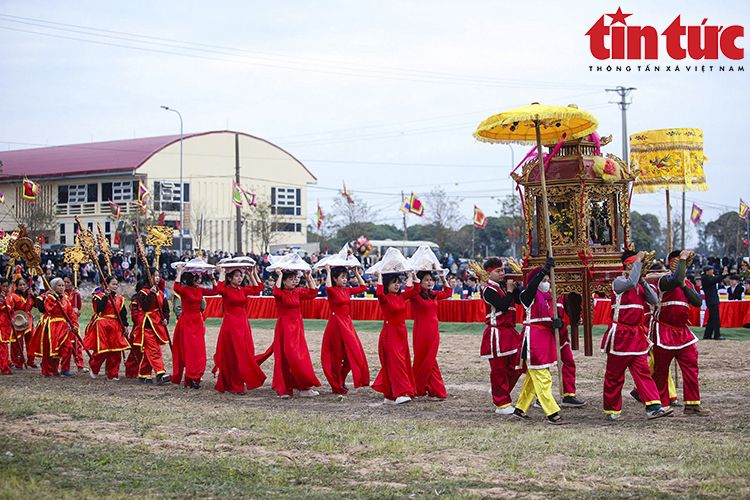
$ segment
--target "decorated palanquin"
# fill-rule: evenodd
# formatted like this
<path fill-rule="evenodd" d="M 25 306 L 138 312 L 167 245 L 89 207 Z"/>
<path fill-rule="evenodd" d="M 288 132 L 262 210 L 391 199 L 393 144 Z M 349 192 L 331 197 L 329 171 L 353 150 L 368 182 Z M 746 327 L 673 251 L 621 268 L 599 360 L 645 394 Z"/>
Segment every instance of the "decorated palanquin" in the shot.
<path fill-rule="evenodd" d="M 612 154 L 601 156 L 600 149 L 611 142 L 611 136 L 601 139 L 597 136 L 590 136 L 565 142 L 550 159 L 546 174 L 552 244 L 556 261 L 555 276 L 557 295 L 563 297 L 566 312 L 574 326 L 571 333 L 572 349 L 579 349 L 577 325 L 582 318 L 584 334 L 584 353 L 588 356 L 593 354 L 592 328 L 594 293 L 601 292 L 609 298 L 612 280 L 621 273 L 620 253 L 630 240 L 629 205 L 628 183 L 633 180 L 626 163 Z M 523 188 L 523 203 L 526 226 L 526 240 L 524 250 L 524 274 L 545 262 L 547 245 L 543 215 L 539 161 L 535 157 L 525 163 L 520 174 L 510 174 Z M 552 154 L 555 147 L 548 147 L 546 154 Z"/>

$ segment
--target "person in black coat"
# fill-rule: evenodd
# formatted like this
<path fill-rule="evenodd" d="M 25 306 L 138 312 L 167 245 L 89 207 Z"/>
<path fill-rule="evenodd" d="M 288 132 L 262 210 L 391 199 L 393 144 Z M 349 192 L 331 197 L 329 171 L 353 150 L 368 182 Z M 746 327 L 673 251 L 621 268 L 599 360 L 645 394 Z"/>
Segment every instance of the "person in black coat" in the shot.
<path fill-rule="evenodd" d="M 724 340 L 720 333 L 720 323 L 719 300 L 717 286 L 728 273 L 725 267 L 723 274 L 718 276 L 714 276 L 714 268 L 710 266 L 705 266 L 703 270 L 701 285 L 704 292 L 705 300 L 708 311 L 708 318 L 704 334 L 703 339 L 707 339 Z"/>
<path fill-rule="evenodd" d="M 730 286 L 727 291 L 728 291 L 728 300 L 742 300 L 743 296 L 744 286 L 740 282 L 740 277 L 735 274 L 729 276 Z"/>

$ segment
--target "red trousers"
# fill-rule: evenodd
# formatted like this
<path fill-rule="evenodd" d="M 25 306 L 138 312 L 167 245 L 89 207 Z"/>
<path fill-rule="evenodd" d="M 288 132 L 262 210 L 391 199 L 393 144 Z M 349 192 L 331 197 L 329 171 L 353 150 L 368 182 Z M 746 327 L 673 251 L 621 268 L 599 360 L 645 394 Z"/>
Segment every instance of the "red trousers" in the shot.
<path fill-rule="evenodd" d="M 35 356 L 31 353 L 26 353 L 26 362 L 24 359 L 24 343 L 27 345 L 27 350 L 33 335 L 33 331 L 30 331 L 20 337 L 15 341 L 10 344 L 11 350 L 11 359 L 14 365 L 19 368 L 22 368 L 27 361 L 29 365 L 34 364 Z"/>
<path fill-rule="evenodd" d="M 672 350 L 662 348 L 656 345 L 653 347 L 654 361 L 654 369 L 653 378 L 661 397 L 661 403 L 664 407 L 669 406 L 670 400 L 667 381 L 669 374 L 669 369 L 671 361 L 676 358 L 681 370 L 683 377 L 683 384 L 684 388 L 683 399 L 684 404 L 689 405 L 700 405 L 700 395 L 698 379 L 698 353 L 695 343 L 685 348 Z"/>
<path fill-rule="evenodd" d="M 9 343 L 4 342 L 0 342 L 0 373 L 5 374 L 12 373 L 9 356 Z"/>
<path fill-rule="evenodd" d="M 626 356 L 608 354 L 606 369 L 604 380 L 603 395 L 604 409 L 605 413 L 620 413 L 622 406 L 622 390 L 624 383 L 625 370 L 629 369 L 634 380 L 637 390 L 645 405 L 660 403 L 660 395 L 655 383 L 651 376 L 647 354 Z"/>
<path fill-rule="evenodd" d="M 106 362 L 107 378 L 110 379 L 119 378 L 119 368 L 122 357 L 122 351 L 109 351 L 111 352 L 97 353 L 93 355 L 89 362 L 91 371 L 98 376 L 101 366 Z"/>
<path fill-rule="evenodd" d="M 507 407 L 512 402 L 510 394 L 523 371 L 515 368 L 516 360 L 514 355 L 501 357 L 491 358 L 488 359 L 491 368 L 490 379 L 492 391 L 493 402 L 499 408 Z"/>
<path fill-rule="evenodd" d="M 564 396 L 575 396 L 576 392 L 575 380 L 576 376 L 576 366 L 571 349 L 570 344 L 567 344 L 561 348 L 562 372 L 563 388 Z"/>
<path fill-rule="evenodd" d="M 138 377 L 138 371 L 141 360 L 143 356 L 143 352 L 141 346 L 132 345 L 132 348 L 126 360 L 125 365 L 125 372 L 127 378 L 133 378 Z"/>
<path fill-rule="evenodd" d="M 150 377 L 153 369 L 157 375 L 165 374 L 165 368 L 162 355 L 161 346 L 158 341 L 155 332 L 150 329 L 144 329 L 143 335 L 143 355 L 140 361 L 139 370 L 139 377 L 144 378 Z"/>
<path fill-rule="evenodd" d="M 72 344 L 69 338 L 64 341 L 60 347 L 59 351 L 60 357 L 52 357 L 49 355 L 50 351 L 49 335 L 44 334 L 43 337 L 41 370 L 42 376 L 59 376 L 59 366 L 61 361 L 63 367 L 70 366 L 70 361 L 72 354 Z"/>

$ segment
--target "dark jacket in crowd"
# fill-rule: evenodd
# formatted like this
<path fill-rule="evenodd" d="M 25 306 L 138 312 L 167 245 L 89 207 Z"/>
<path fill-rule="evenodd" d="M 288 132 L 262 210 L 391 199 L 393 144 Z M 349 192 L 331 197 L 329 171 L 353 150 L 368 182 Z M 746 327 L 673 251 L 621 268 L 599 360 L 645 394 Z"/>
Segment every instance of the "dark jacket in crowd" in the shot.
<path fill-rule="evenodd" d="M 726 277 L 721 275 L 708 276 L 704 273 L 701 278 L 701 286 L 705 296 L 706 305 L 712 305 L 719 304 L 719 299 L 717 285 L 719 283 Z"/>

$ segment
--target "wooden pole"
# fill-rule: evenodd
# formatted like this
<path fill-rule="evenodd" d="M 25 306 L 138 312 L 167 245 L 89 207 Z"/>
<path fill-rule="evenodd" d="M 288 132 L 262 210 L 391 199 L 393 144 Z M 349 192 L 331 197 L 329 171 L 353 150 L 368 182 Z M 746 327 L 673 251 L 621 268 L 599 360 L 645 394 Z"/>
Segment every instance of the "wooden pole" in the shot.
<path fill-rule="evenodd" d="M 670 196 L 669 189 L 666 189 L 666 196 L 667 218 L 667 254 L 671 253 L 673 249 L 672 246 L 671 220 Z"/>
<path fill-rule="evenodd" d="M 547 246 L 547 253 L 549 257 L 553 257 L 553 250 L 552 246 L 546 184 L 546 173 L 544 168 L 544 164 L 540 130 L 539 125 L 539 120 L 535 120 L 536 137 L 539 163 L 543 203 L 542 204 Z M 554 333 L 558 363 L 557 369 L 560 397 L 563 398 L 564 390 L 562 380 L 562 365 L 559 332 L 555 328 Z M 554 267 L 550 271 L 550 275 L 552 302 L 552 317 L 558 319 L 556 288 L 554 274 Z"/>
<path fill-rule="evenodd" d="M 686 216 L 685 209 L 685 191 L 683 191 L 682 194 L 682 211 L 681 234 L 681 249 L 685 249 L 685 214 Z"/>

